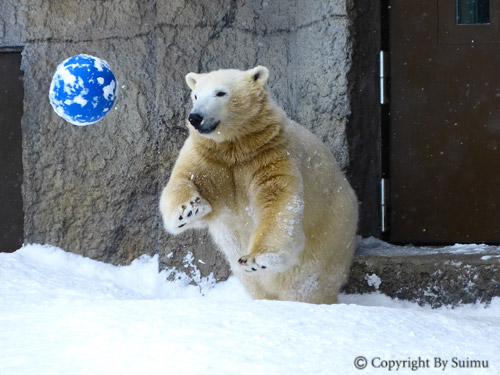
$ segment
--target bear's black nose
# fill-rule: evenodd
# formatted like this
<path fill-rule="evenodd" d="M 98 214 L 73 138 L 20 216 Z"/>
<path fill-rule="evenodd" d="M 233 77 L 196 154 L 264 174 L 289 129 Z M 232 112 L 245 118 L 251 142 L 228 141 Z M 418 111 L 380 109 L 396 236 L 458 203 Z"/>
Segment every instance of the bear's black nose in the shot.
<path fill-rule="evenodd" d="M 199 129 L 201 122 L 202 124 L 203 118 L 203 117 L 197 113 L 191 113 L 188 118 L 189 122 L 197 129 Z"/>

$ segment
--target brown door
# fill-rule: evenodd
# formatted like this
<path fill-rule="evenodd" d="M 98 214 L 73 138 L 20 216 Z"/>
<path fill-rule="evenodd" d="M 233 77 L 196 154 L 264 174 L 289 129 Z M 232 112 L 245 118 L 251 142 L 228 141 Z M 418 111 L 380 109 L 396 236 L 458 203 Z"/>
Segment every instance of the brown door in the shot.
<path fill-rule="evenodd" d="M 23 87 L 21 66 L 21 53 L 7 53 L 0 51 L 0 251 L 14 251 L 20 248 L 23 242 L 23 227 L 24 219 L 21 189 L 23 173 L 22 160 L 22 143 L 21 120 L 23 112 Z"/>
<path fill-rule="evenodd" d="M 389 126 L 390 162 L 389 172 L 390 186 L 390 228 L 389 237 L 391 241 L 435 244 L 450 243 L 500 243 L 500 0 L 389 0 L 390 83 Z"/>

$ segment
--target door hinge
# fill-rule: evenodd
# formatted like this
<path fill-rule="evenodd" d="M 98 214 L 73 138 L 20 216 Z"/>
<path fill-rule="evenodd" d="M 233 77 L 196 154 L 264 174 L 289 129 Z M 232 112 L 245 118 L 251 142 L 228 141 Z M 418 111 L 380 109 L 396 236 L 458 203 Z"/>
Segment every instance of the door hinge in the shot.
<path fill-rule="evenodd" d="M 387 193 L 388 183 L 387 179 L 383 178 L 380 181 L 380 202 L 381 224 L 381 232 L 384 233 L 388 231 L 388 222 L 387 199 Z"/>
<path fill-rule="evenodd" d="M 380 104 L 388 104 L 387 85 L 387 79 L 389 75 L 388 64 L 388 53 L 384 51 L 379 51 L 379 67 L 380 89 Z"/>

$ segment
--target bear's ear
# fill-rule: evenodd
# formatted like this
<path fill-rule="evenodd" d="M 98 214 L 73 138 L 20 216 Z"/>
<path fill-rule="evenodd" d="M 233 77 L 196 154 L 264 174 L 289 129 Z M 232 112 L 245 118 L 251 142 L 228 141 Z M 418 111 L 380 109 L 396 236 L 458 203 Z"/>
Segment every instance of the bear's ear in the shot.
<path fill-rule="evenodd" d="M 269 72 L 267 68 L 263 66 L 258 66 L 248 71 L 252 80 L 253 81 L 258 83 L 262 86 L 264 86 L 269 76 Z"/>
<path fill-rule="evenodd" d="M 191 72 L 186 75 L 185 78 L 187 85 L 191 88 L 189 89 L 194 90 L 195 87 L 198 80 L 198 74 Z"/>

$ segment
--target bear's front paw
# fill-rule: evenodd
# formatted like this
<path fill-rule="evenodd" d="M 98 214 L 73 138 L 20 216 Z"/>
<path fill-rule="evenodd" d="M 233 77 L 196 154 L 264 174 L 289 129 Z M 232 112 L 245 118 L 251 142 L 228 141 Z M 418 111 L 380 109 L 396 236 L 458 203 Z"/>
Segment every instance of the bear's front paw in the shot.
<path fill-rule="evenodd" d="M 245 272 L 257 272 L 266 271 L 277 272 L 281 272 L 285 270 L 285 263 L 283 258 L 281 255 L 274 253 L 265 253 L 256 255 L 249 254 L 241 257 L 238 261 L 240 265 Z"/>
<path fill-rule="evenodd" d="M 181 228 L 188 224 L 201 218 L 207 214 L 211 212 L 211 206 L 203 199 L 199 197 L 196 197 L 182 205 L 178 208 L 177 227 Z"/>
<path fill-rule="evenodd" d="M 212 211 L 210 204 L 202 198 L 198 196 L 194 196 L 191 200 L 179 205 L 170 213 L 169 218 L 165 218 L 165 223 L 168 230 L 173 233 L 178 233 L 187 228 L 189 224 L 193 224 Z"/>

